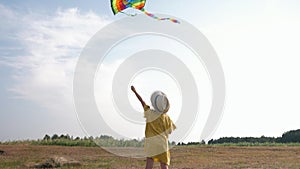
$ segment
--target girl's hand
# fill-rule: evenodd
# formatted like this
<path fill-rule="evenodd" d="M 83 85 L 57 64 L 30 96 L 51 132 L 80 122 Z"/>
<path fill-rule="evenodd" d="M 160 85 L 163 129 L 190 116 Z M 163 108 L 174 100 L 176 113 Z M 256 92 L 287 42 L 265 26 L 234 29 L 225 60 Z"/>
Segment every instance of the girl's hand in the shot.
<path fill-rule="evenodd" d="M 134 92 L 136 92 L 135 87 L 133 86 L 131 86 L 131 90 Z"/>

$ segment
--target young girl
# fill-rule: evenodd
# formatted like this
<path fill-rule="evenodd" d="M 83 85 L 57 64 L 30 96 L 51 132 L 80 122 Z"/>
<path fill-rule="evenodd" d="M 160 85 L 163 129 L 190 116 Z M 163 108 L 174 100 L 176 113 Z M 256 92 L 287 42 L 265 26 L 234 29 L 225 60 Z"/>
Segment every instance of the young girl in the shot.
<path fill-rule="evenodd" d="M 146 169 L 153 169 L 153 162 L 160 162 L 161 168 L 163 169 L 167 169 L 170 164 L 170 154 L 168 144 L 168 136 L 172 131 L 176 129 L 175 125 L 167 114 L 166 114 L 169 109 L 170 105 L 168 100 L 165 94 L 161 92 L 152 94 L 151 99 L 152 105 L 155 109 L 151 109 L 143 100 L 139 94 L 135 90 L 134 86 L 131 86 L 131 90 L 134 92 L 138 99 L 141 103 L 144 109 L 144 117 L 146 118 L 145 141 L 145 148 L 147 159 Z"/>

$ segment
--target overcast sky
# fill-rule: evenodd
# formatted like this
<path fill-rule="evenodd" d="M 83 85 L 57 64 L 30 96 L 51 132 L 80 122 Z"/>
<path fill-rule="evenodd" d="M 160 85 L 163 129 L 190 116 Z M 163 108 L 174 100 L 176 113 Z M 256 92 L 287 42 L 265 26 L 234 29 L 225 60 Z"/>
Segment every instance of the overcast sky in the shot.
<path fill-rule="evenodd" d="M 300 31 L 300 2 L 296 0 L 261 0 L 241 1 L 235 0 L 223 1 L 219 0 L 209 1 L 200 1 L 168 0 L 148 0 L 146 6 L 148 10 L 157 13 L 172 15 L 185 20 L 197 27 L 208 39 L 214 47 L 223 66 L 226 82 L 226 103 L 223 117 L 213 137 L 218 138 L 224 136 L 279 136 L 286 131 L 300 128 L 300 109 L 299 105 L 300 95 L 300 80 L 299 76 L 300 68 Z M 92 0 L 88 1 L 78 0 L 52 0 L 45 1 L 29 0 L 25 1 L 13 0 L 0 0 L 0 7 L 0 129 L 0 141 L 23 139 L 41 138 L 46 134 L 63 133 L 78 136 L 84 136 L 76 115 L 73 104 L 72 83 L 76 62 L 83 48 L 89 39 L 104 26 L 114 21 L 127 16 L 120 14 L 113 16 L 109 0 Z M 135 82 L 141 85 L 146 80 L 140 75 Z M 133 101 L 133 107 L 138 107 L 138 103 Z M 176 113 L 169 116 L 176 118 Z M 193 131 L 193 135 L 201 135 Z M 192 136 L 191 140 L 198 138 Z"/>

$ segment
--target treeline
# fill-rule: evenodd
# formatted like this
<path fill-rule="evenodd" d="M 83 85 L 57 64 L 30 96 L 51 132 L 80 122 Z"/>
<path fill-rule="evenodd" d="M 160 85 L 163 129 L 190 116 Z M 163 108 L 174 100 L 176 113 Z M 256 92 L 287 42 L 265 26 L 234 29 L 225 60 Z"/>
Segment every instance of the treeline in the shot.
<path fill-rule="evenodd" d="M 132 139 L 128 140 L 122 139 L 116 139 L 111 136 L 103 135 L 96 137 L 82 137 L 84 138 L 69 136 L 68 134 L 64 135 L 64 134 L 59 135 L 55 134 L 50 137 L 47 133 L 43 139 L 36 140 L 16 141 L 12 141 L 1 143 L 0 144 L 19 144 L 21 143 L 39 145 L 47 145 L 70 146 L 76 146 L 95 147 L 99 146 L 104 147 L 144 147 L 144 139 Z M 267 137 L 263 136 L 259 137 L 224 137 L 217 139 L 210 139 L 207 143 L 203 140 L 200 142 L 190 142 L 186 143 L 182 142 L 177 143 L 173 141 L 169 143 L 170 145 L 189 146 L 214 145 L 221 145 L 248 146 L 271 146 L 269 145 L 278 146 L 283 145 L 300 146 L 300 129 L 296 130 L 293 130 L 283 133 L 281 137 Z"/>
<path fill-rule="evenodd" d="M 293 130 L 283 133 L 281 137 L 267 137 L 263 136 L 259 137 L 224 137 L 217 139 L 216 140 L 212 139 L 208 141 L 208 144 L 221 144 L 232 143 L 236 144 L 241 143 L 300 143 L 300 129 L 296 130 Z"/>
<path fill-rule="evenodd" d="M 177 143 L 178 146 L 185 146 L 188 145 L 186 146 L 200 145 L 204 145 L 207 143 L 203 140 L 200 142 L 190 142 L 186 143 L 182 142 Z"/>
<path fill-rule="evenodd" d="M 112 136 L 102 135 L 98 137 L 85 137 L 83 138 L 70 136 L 68 135 L 59 135 L 55 134 L 51 136 L 45 135 L 43 139 L 41 140 L 32 141 L 32 144 L 41 145 L 49 145 L 70 146 L 77 146 L 94 147 L 98 146 L 105 147 L 143 147 L 144 145 L 144 140 L 130 139 L 131 140 L 117 139 L 113 138 Z"/>

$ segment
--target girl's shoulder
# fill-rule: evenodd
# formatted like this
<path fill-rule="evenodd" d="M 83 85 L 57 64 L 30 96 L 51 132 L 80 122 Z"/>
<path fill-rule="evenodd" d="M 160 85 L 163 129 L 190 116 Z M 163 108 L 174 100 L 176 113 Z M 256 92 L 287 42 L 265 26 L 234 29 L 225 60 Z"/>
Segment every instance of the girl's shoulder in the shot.
<path fill-rule="evenodd" d="M 147 122 L 151 122 L 161 117 L 162 114 L 158 112 L 153 109 L 152 110 L 149 106 L 146 110 L 145 108 L 144 115 L 144 119 L 145 117 Z"/>

